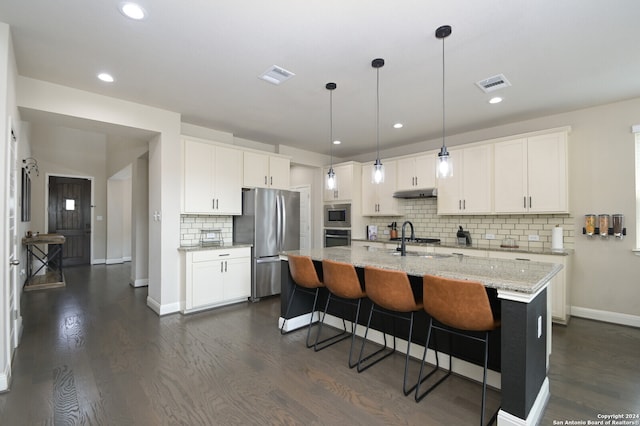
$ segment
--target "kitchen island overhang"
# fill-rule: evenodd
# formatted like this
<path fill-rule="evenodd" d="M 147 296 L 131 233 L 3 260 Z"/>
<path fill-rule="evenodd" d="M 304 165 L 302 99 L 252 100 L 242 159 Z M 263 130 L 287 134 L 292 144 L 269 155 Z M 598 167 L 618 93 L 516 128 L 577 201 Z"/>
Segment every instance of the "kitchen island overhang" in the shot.
<path fill-rule="evenodd" d="M 498 425 L 523 425 L 536 424 L 541 417 L 549 397 L 549 384 L 547 376 L 549 324 L 547 294 L 548 284 L 561 269 L 563 265 L 548 263 L 484 258 L 456 255 L 435 255 L 396 256 L 389 250 L 365 248 L 333 247 L 329 248 L 293 251 L 288 253 L 310 256 L 321 275 L 321 261 L 325 259 L 354 264 L 360 275 L 365 266 L 374 266 L 382 268 L 405 271 L 409 276 L 416 295 L 421 298 L 421 280 L 423 275 L 428 274 L 458 279 L 475 280 L 484 284 L 491 298 L 498 301 L 503 326 L 499 331 L 499 358 L 490 357 L 489 368 L 499 372 L 499 382 L 502 393 Z M 287 323 L 308 324 L 309 315 L 318 315 L 311 312 L 311 302 L 297 291 Z M 289 273 L 286 252 L 281 257 L 283 264 L 281 279 L 282 283 L 282 308 L 280 322 L 284 320 L 284 310 L 294 284 Z M 424 345 L 424 339 L 420 339 L 414 330 L 412 341 Z M 468 359 L 464 353 L 460 359 L 475 363 L 472 353 Z M 381 331 L 387 327 L 380 323 L 373 326 Z M 338 311 L 329 313 L 340 316 Z M 454 359 L 459 359 L 458 354 L 454 353 Z"/>

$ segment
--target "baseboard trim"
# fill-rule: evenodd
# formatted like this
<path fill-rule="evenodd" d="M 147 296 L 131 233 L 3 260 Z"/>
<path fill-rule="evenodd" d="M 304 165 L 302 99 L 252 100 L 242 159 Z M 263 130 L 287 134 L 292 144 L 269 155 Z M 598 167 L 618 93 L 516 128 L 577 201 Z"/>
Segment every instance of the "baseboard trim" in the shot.
<path fill-rule="evenodd" d="M 93 265 L 104 264 L 106 263 L 106 259 L 95 259 L 91 262 Z"/>
<path fill-rule="evenodd" d="M 278 329 L 282 328 L 282 329 L 284 333 L 308 326 L 310 322 L 312 313 L 308 313 L 303 315 L 302 315 L 288 319 L 286 321 L 283 329 L 282 326 L 285 319 L 279 316 L 278 323 Z M 317 310 L 313 314 L 313 322 L 317 322 L 319 320 L 320 314 Z"/>
<path fill-rule="evenodd" d="M 109 258 L 111 259 L 107 259 L 106 262 L 107 265 L 116 264 L 120 264 L 124 263 L 124 262 L 123 258 Z"/>
<path fill-rule="evenodd" d="M 498 426 L 530 426 L 537 425 L 540 423 L 550 396 L 549 385 L 549 380 L 547 376 L 544 381 L 541 387 L 537 397 L 526 419 L 522 419 L 500 409 L 498 414 L 497 421 Z"/>
<path fill-rule="evenodd" d="M 5 364 L 4 372 L 0 373 L 0 392 L 4 392 L 9 391 L 9 385 L 11 377 L 11 366 L 9 362 L 6 366 Z"/>
<path fill-rule="evenodd" d="M 176 302 L 171 304 L 162 305 L 148 295 L 147 300 L 147 306 L 153 310 L 154 312 L 160 316 L 176 313 L 180 312 L 180 303 Z"/>
<path fill-rule="evenodd" d="M 123 256 L 123 262 L 129 262 L 133 259 L 132 258 L 131 256 Z"/>
<path fill-rule="evenodd" d="M 571 315 L 573 316 L 606 322 L 629 326 L 640 328 L 640 316 L 593 309 L 575 306 L 571 306 Z"/>
<path fill-rule="evenodd" d="M 149 278 L 145 278 L 143 279 L 137 279 L 133 281 L 130 281 L 130 285 L 135 288 L 142 287 L 148 287 L 149 280 L 147 279 Z"/>

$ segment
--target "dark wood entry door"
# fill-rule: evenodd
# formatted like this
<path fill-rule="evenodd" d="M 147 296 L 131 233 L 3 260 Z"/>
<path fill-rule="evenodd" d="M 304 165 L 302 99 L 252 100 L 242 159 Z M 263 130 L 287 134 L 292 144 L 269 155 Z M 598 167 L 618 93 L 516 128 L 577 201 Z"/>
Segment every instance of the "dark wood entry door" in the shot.
<path fill-rule="evenodd" d="M 51 176 L 49 180 L 48 232 L 61 234 L 65 236 L 65 243 L 63 247 L 63 266 L 90 264 L 91 212 L 91 184 L 89 179 L 59 177 Z"/>

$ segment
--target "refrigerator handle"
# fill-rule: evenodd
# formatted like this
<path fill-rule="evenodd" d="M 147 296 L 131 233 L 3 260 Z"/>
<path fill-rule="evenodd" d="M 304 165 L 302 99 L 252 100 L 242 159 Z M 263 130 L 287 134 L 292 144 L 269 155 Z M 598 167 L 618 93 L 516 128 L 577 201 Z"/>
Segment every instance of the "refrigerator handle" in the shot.
<path fill-rule="evenodd" d="M 287 218 L 286 205 L 284 197 L 284 195 L 280 195 L 281 205 L 281 212 L 282 210 L 281 219 L 281 244 L 280 251 L 284 250 L 284 246 L 286 239 L 286 228 L 287 230 L 286 222 Z"/>
<path fill-rule="evenodd" d="M 276 224 L 276 245 L 279 253 L 282 249 L 282 220 L 281 203 L 280 196 L 276 195 Z"/>

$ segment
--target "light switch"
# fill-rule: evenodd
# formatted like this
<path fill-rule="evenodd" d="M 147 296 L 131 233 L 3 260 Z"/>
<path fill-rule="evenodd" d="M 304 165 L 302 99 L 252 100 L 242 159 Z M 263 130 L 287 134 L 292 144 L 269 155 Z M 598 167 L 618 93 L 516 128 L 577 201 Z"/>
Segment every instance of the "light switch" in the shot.
<path fill-rule="evenodd" d="M 537 322 L 538 324 L 537 329 L 538 327 L 537 336 L 539 339 L 542 335 L 542 316 L 539 316 Z"/>

